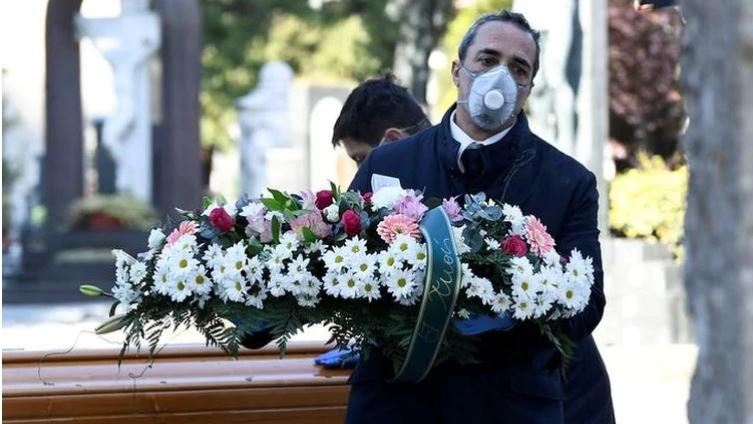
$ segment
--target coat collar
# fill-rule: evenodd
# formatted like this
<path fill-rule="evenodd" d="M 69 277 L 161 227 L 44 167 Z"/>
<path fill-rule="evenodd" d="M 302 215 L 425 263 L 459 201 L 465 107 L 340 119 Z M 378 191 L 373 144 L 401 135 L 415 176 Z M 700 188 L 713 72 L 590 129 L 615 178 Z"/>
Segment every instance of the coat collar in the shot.
<path fill-rule="evenodd" d="M 518 153 L 513 166 L 501 183 L 501 187 L 496 188 L 499 193 L 500 200 L 511 204 L 522 205 L 531 195 L 530 188 L 533 184 L 540 166 L 539 153 L 537 147 L 536 138 L 530 131 L 525 114 L 521 110 L 516 122 L 508 134 L 497 144 L 502 146 L 508 143 L 516 144 Z M 445 168 L 456 174 L 460 173 L 457 164 L 457 155 L 460 145 L 452 136 L 450 126 L 451 113 L 457 108 L 455 103 L 445 114 L 440 125 L 440 156 Z"/>

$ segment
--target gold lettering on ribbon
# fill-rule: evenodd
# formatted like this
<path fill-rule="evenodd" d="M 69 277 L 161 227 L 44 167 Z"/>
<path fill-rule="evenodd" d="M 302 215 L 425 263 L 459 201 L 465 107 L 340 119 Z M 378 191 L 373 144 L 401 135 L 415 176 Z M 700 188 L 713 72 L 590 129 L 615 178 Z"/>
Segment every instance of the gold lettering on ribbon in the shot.
<path fill-rule="evenodd" d="M 423 321 L 420 328 L 419 328 L 417 336 L 425 341 L 429 343 L 433 343 L 437 341 L 440 333 L 439 329 Z"/>
<path fill-rule="evenodd" d="M 449 238 L 444 238 L 441 244 L 436 240 L 434 240 L 435 245 L 437 245 L 443 254 L 443 266 L 440 272 L 440 278 L 436 280 L 436 284 L 432 284 L 427 294 L 430 301 L 434 295 L 438 296 L 446 311 L 449 307 L 447 300 L 452 294 L 452 287 L 455 261 L 452 255 L 451 242 Z"/>

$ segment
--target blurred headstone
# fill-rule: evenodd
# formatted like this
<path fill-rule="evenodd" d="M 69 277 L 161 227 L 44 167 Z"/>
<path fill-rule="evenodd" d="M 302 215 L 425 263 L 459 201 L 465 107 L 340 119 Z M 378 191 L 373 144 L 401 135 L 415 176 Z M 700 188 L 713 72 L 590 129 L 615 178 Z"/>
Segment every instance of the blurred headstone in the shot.
<path fill-rule="evenodd" d="M 242 193 L 257 196 L 263 193 L 269 183 L 269 164 L 267 160 L 267 152 L 274 148 L 289 147 L 292 142 L 292 120 L 290 96 L 293 74 L 292 70 L 286 63 L 274 61 L 265 64 L 261 69 L 257 87 L 245 96 L 238 99 L 239 119 L 241 134 L 239 149 L 241 153 L 240 189 Z"/>
<path fill-rule="evenodd" d="M 130 192 L 139 198 L 148 202 L 152 200 L 152 155 L 149 72 L 149 59 L 160 46 L 160 25 L 158 15 L 148 10 L 149 4 L 148 0 L 122 0 L 122 14 L 114 18 L 84 18 L 78 15 L 76 20 L 79 36 L 91 39 L 92 43 L 113 67 L 117 109 L 105 119 L 102 136 L 102 142 L 111 153 L 116 166 L 116 187 L 118 192 Z"/>

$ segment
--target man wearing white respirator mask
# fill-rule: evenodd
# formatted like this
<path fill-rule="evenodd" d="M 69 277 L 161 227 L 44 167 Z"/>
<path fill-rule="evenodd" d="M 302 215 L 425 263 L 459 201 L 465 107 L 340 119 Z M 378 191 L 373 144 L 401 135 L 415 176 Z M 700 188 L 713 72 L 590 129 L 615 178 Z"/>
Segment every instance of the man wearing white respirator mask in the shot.
<path fill-rule="evenodd" d="M 391 365 L 376 349 L 354 371 L 349 381 L 351 388 L 346 423 L 453 423 L 598 424 L 614 422 L 609 379 L 591 333 L 601 320 L 605 304 L 598 226 L 598 194 L 593 173 L 531 132 L 523 108 L 530 93 L 539 64 L 539 35 L 521 14 L 504 11 L 480 17 L 466 32 L 452 67 L 452 79 L 458 90 L 458 101 L 445 114 L 441 123 L 400 141 L 374 149 L 361 165 L 350 188 L 370 193 L 382 181 L 398 182 L 404 188 L 423 190 L 425 198 L 446 198 L 484 192 L 489 198 L 519 206 L 523 214 L 533 214 L 541 219 L 554 239 L 558 252 L 569 252 L 575 248 L 593 259 L 595 280 L 588 306 L 582 314 L 558 322 L 576 344 L 575 357 L 567 372 L 567 379 L 557 370 L 561 359 L 554 348 L 529 321 L 518 322 L 502 316 L 485 320 L 466 334 L 466 327 L 451 328 L 477 340 L 480 363 L 468 365 L 448 361 L 436 366 L 422 381 L 412 384 L 389 383 L 393 371 Z"/>

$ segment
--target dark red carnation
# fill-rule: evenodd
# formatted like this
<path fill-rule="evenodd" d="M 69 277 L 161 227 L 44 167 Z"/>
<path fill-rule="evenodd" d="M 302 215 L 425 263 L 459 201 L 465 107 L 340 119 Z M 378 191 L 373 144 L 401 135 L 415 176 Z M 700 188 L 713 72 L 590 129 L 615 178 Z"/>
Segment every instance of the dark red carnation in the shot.
<path fill-rule="evenodd" d="M 344 229 L 347 235 L 351 237 L 359 233 L 361 228 L 361 220 L 360 215 L 356 212 L 352 210 L 348 210 L 343 213 L 341 220 L 343 224 Z"/>
<path fill-rule="evenodd" d="M 368 192 L 362 195 L 365 204 L 371 204 L 371 201 L 373 194 L 372 192 Z"/>
<path fill-rule="evenodd" d="M 528 249 L 525 241 L 519 235 L 514 235 L 509 237 L 502 241 L 502 247 L 504 252 L 516 256 L 524 256 L 528 253 Z"/>
<path fill-rule="evenodd" d="M 234 227 L 235 221 L 228 213 L 225 209 L 221 207 L 217 207 L 212 210 L 209 215 L 209 219 L 212 225 L 216 228 L 223 233 L 228 231 Z"/>
<path fill-rule="evenodd" d="M 322 190 L 316 193 L 315 206 L 320 210 L 322 210 L 329 206 L 333 203 L 333 193 L 329 190 Z"/>

